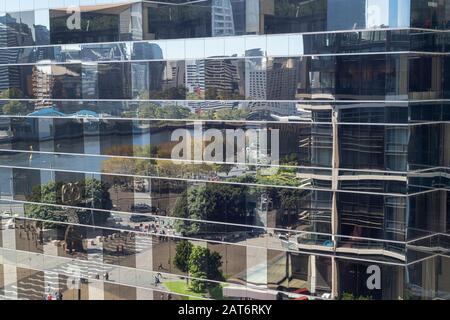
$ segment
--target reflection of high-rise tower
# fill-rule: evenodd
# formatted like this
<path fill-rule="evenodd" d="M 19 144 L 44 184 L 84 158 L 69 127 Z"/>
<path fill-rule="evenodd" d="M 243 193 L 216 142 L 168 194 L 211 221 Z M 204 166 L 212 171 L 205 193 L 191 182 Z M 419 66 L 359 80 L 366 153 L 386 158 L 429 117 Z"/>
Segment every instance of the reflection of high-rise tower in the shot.
<path fill-rule="evenodd" d="M 186 85 L 190 99 L 200 99 L 204 97 L 205 89 L 205 60 L 193 60 L 191 61 L 186 61 Z"/>
<path fill-rule="evenodd" d="M 36 25 L 34 26 L 35 30 L 35 35 L 37 45 L 38 44 L 49 44 L 50 42 L 50 33 L 49 29 L 45 26 L 41 25 Z"/>
<path fill-rule="evenodd" d="M 26 24 L 18 22 L 16 18 L 8 14 L 7 15 L 0 17 L 0 28 L 3 30 L 0 33 L 0 45 L 6 47 L 15 47 L 21 45 L 29 45 L 33 42 L 30 30 Z M 22 86 L 28 79 L 27 68 L 21 68 L 16 66 L 3 67 L 8 70 L 5 72 L 0 72 L 0 91 L 14 88 L 18 90 L 27 86 Z M 30 61 L 19 61 L 20 57 L 20 52 L 17 50 L 0 50 L 0 63 L 28 62 Z M 21 92 L 25 95 L 30 92 Z"/>
<path fill-rule="evenodd" d="M 205 64 L 205 82 L 207 90 L 207 99 L 216 99 L 218 94 L 223 98 L 232 98 L 236 100 L 244 97 L 245 89 L 242 85 L 243 80 L 243 66 L 240 65 L 240 61 L 236 59 L 213 59 L 211 60 L 207 60 Z"/>
<path fill-rule="evenodd" d="M 45 99 L 51 99 L 52 95 L 53 79 L 51 73 L 51 66 L 50 65 L 46 66 L 38 66 L 33 69 L 32 77 L 33 89 L 34 97 L 40 100 L 36 102 L 36 107 L 47 107 L 52 105 L 51 101 L 45 102 Z"/>
<path fill-rule="evenodd" d="M 265 58 L 261 58 L 263 54 L 261 49 L 246 50 L 246 57 L 254 57 L 256 58 L 246 59 L 246 79 L 245 83 L 246 87 L 246 95 L 248 99 L 255 100 L 266 100 L 267 90 L 267 76 L 265 62 Z"/>
<path fill-rule="evenodd" d="M 235 26 L 233 14 L 233 10 L 231 0 L 212 0 L 212 36 L 230 36 L 235 35 Z"/>
<path fill-rule="evenodd" d="M 163 90 L 173 87 L 183 87 L 185 82 L 184 65 L 184 61 L 170 61 L 169 63 L 168 61 L 162 78 L 163 82 Z"/>
<path fill-rule="evenodd" d="M 300 64 L 298 59 L 288 58 L 290 59 L 280 58 L 275 58 L 268 61 L 267 76 L 267 100 L 285 100 L 294 99 L 296 92 L 297 84 L 299 77 Z"/>

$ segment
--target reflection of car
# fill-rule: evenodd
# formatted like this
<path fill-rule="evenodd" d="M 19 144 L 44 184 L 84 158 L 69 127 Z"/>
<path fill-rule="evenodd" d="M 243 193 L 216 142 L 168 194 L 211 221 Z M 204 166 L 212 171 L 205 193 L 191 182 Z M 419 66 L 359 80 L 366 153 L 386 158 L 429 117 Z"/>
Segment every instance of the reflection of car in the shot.
<path fill-rule="evenodd" d="M 329 300 L 332 299 L 331 293 L 323 293 L 321 296 L 322 300 L 323 299 Z"/>
<path fill-rule="evenodd" d="M 12 218 L 3 218 L 3 220 L 0 216 L 0 230 L 3 229 L 14 229 L 14 219 Z"/>
<path fill-rule="evenodd" d="M 292 300 L 300 300 L 305 301 L 309 300 L 309 298 L 305 296 L 301 296 L 303 297 L 296 298 Z"/>
<path fill-rule="evenodd" d="M 288 242 L 290 241 L 289 236 L 289 234 L 285 233 L 276 233 L 276 237 L 280 240 L 283 241 Z"/>
<path fill-rule="evenodd" d="M 130 221 L 136 223 L 149 222 L 151 222 L 155 221 L 155 218 L 151 216 L 139 215 L 133 215 L 130 217 Z"/>
<path fill-rule="evenodd" d="M 156 207 L 147 205 L 148 204 L 137 204 L 131 206 L 131 212 L 142 213 L 155 213 L 159 210 Z"/>
<path fill-rule="evenodd" d="M 306 288 L 299 288 L 301 289 L 297 289 L 293 291 L 292 292 L 292 293 L 297 294 L 307 295 L 311 295 L 310 291 Z"/>
<path fill-rule="evenodd" d="M 109 222 L 118 223 L 123 222 L 123 219 L 121 217 L 113 215 L 112 215 L 106 220 Z"/>
<path fill-rule="evenodd" d="M 288 291 L 291 293 L 288 295 L 290 300 L 307 300 L 311 299 L 308 297 L 311 296 L 311 292 L 307 288 L 303 288 L 292 290 L 294 289 L 289 288 Z"/>

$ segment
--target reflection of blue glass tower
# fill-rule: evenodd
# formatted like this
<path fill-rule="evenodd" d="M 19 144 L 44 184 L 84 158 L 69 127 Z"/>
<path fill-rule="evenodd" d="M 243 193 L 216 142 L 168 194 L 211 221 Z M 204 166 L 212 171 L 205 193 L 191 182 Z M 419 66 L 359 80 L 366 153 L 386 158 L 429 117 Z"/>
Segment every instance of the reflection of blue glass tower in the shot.
<path fill-rule="evenodd" d="M 230 0 L 213 0 L 212 5 L 212 36 L 230 36 L 235 35 L 235 26 L 234 22 L 232 5 Z"/>

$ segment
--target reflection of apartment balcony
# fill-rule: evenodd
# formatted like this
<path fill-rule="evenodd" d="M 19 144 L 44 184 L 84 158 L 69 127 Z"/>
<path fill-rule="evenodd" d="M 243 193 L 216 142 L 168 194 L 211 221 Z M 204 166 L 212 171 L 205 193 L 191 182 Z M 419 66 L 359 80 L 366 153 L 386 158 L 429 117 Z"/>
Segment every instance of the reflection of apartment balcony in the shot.
<path fill-rule="evenodd" d="M 414 251 L 414 253 L 419 254 L 419 256 L 431 254 L 432 255 L 438 254 L 444 256 L 450 256 L 450 235 L 443 233 L 434 233 L 418 238 L 407 243 L 406 247 L 410 252 Z"/>
<path fill-rule="evenodd" d="M 438 91 L 428 91 L 424 92 L 411 92 L 410 91 L 409 96 L 411 100 L 428 100 L 439 99 L 440 95 L 440 92 Z"/>
<path fill-rule="evenodd" d="M 335 248 L 335 242 L 331 240 L 331 236 L 308 234 L 305 235 L 299 236 L 295 235 L 290 237 L 281 235 L 279 239 L 281 243 L 281 248 L 292 251 L 300 251 L 304 250 L 341 253 L 358 255 L 373 256 L 381 256 L 396 259 L 402 261 L 406 261 L 405 248 L 404 246 L 396 243 L 392 244 L 385 242 L 371 241 L 367 241 L 363 239 L 358 239 L 358 241 L 340 240 Z"/>
<path fill-rule="evenodd" d="M 334 94 L 328 93 L 297 93 L 294 97 L 298 100 L 336 100 Z"/>
<path fill-rule="evenodd" d="M 358 241 L 350 240 L 339 240 L 338 244 L 335 251 L 337 253 L 341 253 L 370 256 L 382 256 L 396 259 L 402 261 L 406 261 L 405 246 L 399 243 L 400 244 L 395 243 L 395 244 L 373 240 L 358 239 Z"/>
<path fill-rule="evenodd" d="M 313 234 L 306 234 L 301 236 L 295 235 L 289 236 L 280 235 L 279 238 L 281 242 L 281 246 L 283 249 L 295 251 L 301 250 L 316 251 L 321 251 L 330 252 L 334 251 L 334 244 L 330 236 Z"/>

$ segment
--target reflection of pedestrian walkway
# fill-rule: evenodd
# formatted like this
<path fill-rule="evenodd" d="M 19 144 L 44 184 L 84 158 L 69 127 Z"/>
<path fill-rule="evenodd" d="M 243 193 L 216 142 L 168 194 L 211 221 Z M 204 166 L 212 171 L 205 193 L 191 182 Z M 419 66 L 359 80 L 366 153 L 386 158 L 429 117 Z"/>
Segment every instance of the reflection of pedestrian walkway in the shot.
<path fill-rule="evenodd" d="M 60 286 L 58 275 L 72 276 L 75 269 L 79 272 L 78 277 L 85 279 L 95 279 L 107 273 L 112 273 L 115 267 L 103 264 L 103 251 L 98 248 L 88 248 L 88 254 L 91 259 L 89 261 L 76 259 L 71 260 L 67 259 L 57 261 L 58 257 L 53 258 L 43 256 L 39 253 L 25 252 L 21 252 L 22 259 L 15 258 L 10 261 L 4 259 L 4 263 L 11 266 L 5 276 L 5 282 L 4 295 L 0 296 L 1 299 L 17 299 L 38 300 L 42 299 L 45 292 L 45 288 L 59 288 Z M 45 268 L 45 273 L 42 271 L 36 271 L 29 269 L 22 269 L 28 266 L 40 266 L 43 268 L 42 262 L 46 263 Z M 6 238 L 15 239 L 15 229 L 7 230 L 12 234 Z M 19 263 L 25 267 L 19 268 Z M 48 246 L 54 246 L 50 243 Z M 52 266 L 48 266 L 51 262 Z"/>

